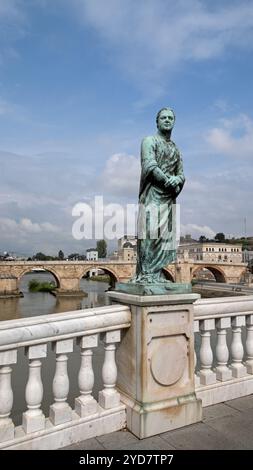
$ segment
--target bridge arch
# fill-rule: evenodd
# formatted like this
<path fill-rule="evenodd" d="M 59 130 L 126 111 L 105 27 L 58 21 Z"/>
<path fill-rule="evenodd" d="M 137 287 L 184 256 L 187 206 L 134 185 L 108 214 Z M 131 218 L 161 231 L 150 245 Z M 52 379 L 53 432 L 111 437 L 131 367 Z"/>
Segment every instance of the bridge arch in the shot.
<path fill-rule="evenodd" d="M 163 268 L 163 270 L 162 271 L 167 280 L 172 281 L 170 282 L 175 282 L 175 279 L 171 271 L 167 268 Z"/>
<path fill-rule="evenodd" d="M 191 280 L 196 276 L 197 272 L 202 270 L 205 269 L 209 270 L 213 275 L 216 281 L 216 282 L 223 283 L 227 283 L 226 275 L 225 274 L 223 270 L 219 267 L 206 264 L 207 265 L 203 265 L 199 266 L 192 270 L 191 276 Z"/>
<path fill-rule="evenodd" d="M 59 288 L 60 288 L 61 284 L 61 282 L 60 278 L 58 274 L 55 270 L 50 267 L 48 268 L 44 268 L 44 267 L 40 269 L 42 269 L 46 272 L 48 272 L 53 275 L 54 278 L 56 282 L 56 287 Z M 18 283 L 20 286 L 20 282 L 23 276 L 28 273 L 32 273 L 34 268 L 35 267 L 29 266 L 26 268 L 19 274 L 18 279 Z M 34 274 L 36 275 L 37 273 L 35 272 Z"/>
<path fill-rule="evenodd" d="M 95 268 L 103 270 L 104 272 L 110 276 L 110 286 L 114 287 L 117 281 L 118 282 L 119 282 L 119 278 L 117 274 L 113 269 L 106 267 L 105 267 L 102 265 L 96 265 Z M 84 269 L 80 278 L 80 280 L 93 268 L 95 267 L 93 265 Z"/>

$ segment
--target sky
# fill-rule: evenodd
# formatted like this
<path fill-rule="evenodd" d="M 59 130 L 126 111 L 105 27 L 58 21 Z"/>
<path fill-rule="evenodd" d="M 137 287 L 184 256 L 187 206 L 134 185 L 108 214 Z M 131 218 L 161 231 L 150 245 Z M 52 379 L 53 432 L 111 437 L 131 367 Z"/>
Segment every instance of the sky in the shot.
<path fill-rule="evenodd" d="M 74 252 L 83 253 L 96 242 L 90 240 L 75 240 L 72 235 L 73 207 L 78 203 L 93 204 L 95 196 L 103 196 L 105 204 L 116 203 L 123 205 L 137 203 L 140 172 L 140 144 L 143 137 L 156 132 L 155 117 L 158 110 L 165 106 L 172 107 L 176 115 L 176 122 L 172 137 L 183 156 L 186 184 L 178 200 L 181 208 L 181 234 L 191 233 L 197 239 L 201 234 L 212 238 L 218 231 L 230 236 L 253 235 L 253 170 L 252 166 L 253 148 L 253 0 L 243 0 L 105 0 L 0 0 L 0 252 L 6 251 L 29 255 L 39 251 L 56 255 L 61 248 L 67 254 Z"/>

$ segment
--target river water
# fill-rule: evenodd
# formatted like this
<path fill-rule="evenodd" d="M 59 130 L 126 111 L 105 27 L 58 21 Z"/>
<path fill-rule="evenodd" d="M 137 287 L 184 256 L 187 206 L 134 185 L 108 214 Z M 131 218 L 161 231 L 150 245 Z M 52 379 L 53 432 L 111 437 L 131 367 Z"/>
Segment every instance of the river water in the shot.
<path fill-rule="evenodd" d="M 20 288 L 24 295 L 24 298 L 6 299 L 0 299 L 0 319 L 1 321 L 54 313 L 58 313 L 92 307 L 106 305 L 106 299 L 105 291 L 109 288 L 109 284 L 103 282 L 89 281 L 85 279 L 81 279 L 80 287 L 89 295 L 81 299 L 73 297 L 62 297 L 57 298 L 50 293 L 30 292 L 28 287 L 30 279 L 35 279 L 42 282 L 54 280 L 52 274 L 45 272 L 39 273 L 29 273 L 22 277 Z M 22 418 L 22 412 L 26 410 L 25 395 L 25 388 L 28 376 L 28 360 L 25 354 L 24 348 L 19 348 L 18 353 L 18 360 L 17 364 L 13 366 L 12 383 L 14 398 L 12 417 L 16 425 L 21 424 Z M 42 407 L 44 413 L 48 417 L 49 409 L 49 405 L 53 402 L 52 385 L 55 368 L 55 354 L 49 345 L 47 353 L 47 359 L 42 359 L 42 380 L 44 389 Z M 73 408 L 74 406 L 74 398 L 79 395 L 79 390 L 77 381 L 78 373 L 80 366 L 80 349 L 78 345 L 74 344 L 74 349 L 73 353 L 69 354 L 68 371 L 70 382 L 70 389 L 68 401 Z M 94 349 L 93 366 L 95 377 L 95 383 L 93 393 L 96 399 L 99 391 L 103 388 L 101 373 L 104 355 L 103 345 L 100 341 L 99 347 Z"/>
<path fill-rule="evenodd" d="M 105 292 L 108 288 L 110 284 L 102 282 L 90 281 L 86 279 L 82 279 L 80 283 L 80 288 L 88 294 L 88 296 L 81 299 L 74 297 L 59 297 L 57 298 L 51 294 L 46 292 L 29 292 L 28 284 L 33 278 L 40 282 L 54 281 L 53 277 L 50 273 L 44 272 L 40 273 L 29 273 L 24 276 L 21 281 L 20 290 L 24 293 L 24 298 L 16 298 L 0 299 L 0 321 L 27 317 L 47 314 L 64 312 L 97 306 L 105 305 L 106 299 Z"/>

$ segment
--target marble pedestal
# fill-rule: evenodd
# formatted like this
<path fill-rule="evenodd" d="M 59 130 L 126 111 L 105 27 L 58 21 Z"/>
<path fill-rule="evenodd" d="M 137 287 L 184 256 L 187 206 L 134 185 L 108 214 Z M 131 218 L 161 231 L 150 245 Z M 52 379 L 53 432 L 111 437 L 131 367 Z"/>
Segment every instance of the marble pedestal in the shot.
<path fill-rule="evenodd" d="M 144 438 L 200 421 L 202 417 L 202 409 L 201 400 L 196 399 L 194 381 L 194 361 L 193 302 L 201 296 L 197 294 L 188 294 L 140 296 L 111 291 L 107 293 L 112 303 L 120 303 L 129 305 L 132 313 L 132 320 L 131 327 L 125 332 L 118 348 L 116 358 L 118 369 L 117 387 L 121 395 L 121 400 L 127 405 L 127 428 L 139 438 Z"/>

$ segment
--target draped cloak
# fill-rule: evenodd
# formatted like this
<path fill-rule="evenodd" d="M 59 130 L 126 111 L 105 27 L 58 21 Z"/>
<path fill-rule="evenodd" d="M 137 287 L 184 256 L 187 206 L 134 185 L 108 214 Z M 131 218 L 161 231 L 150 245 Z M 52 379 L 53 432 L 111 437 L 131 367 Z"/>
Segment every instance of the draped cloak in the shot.
<path fill-rule="evenodd" d="M 141 175 L 139 197 L 138 232 L 136 277 L 134 279 L 135 282 L 155 283 L 163 281 L 162 268 L 166 266 L 175 259 L 176 254 L 175 245 L 173 243 L 175 235 L 174 230 L 175 224 L 173 206 L 175 204 L 177 196 L 181 191 L 185 181 L 183 170 L 183 166 L 179 151 L 174 142 L 159 133 L 154 136 L 150 136 L 143 139 L 141 147 Z M 163 182 L 156 177 L 155 168 L 160 168 L 159 172 L 166 181 L 166 177 L 175 176 L 177 181 L 176 189 L 171 186 L 166 188 Z"/>

